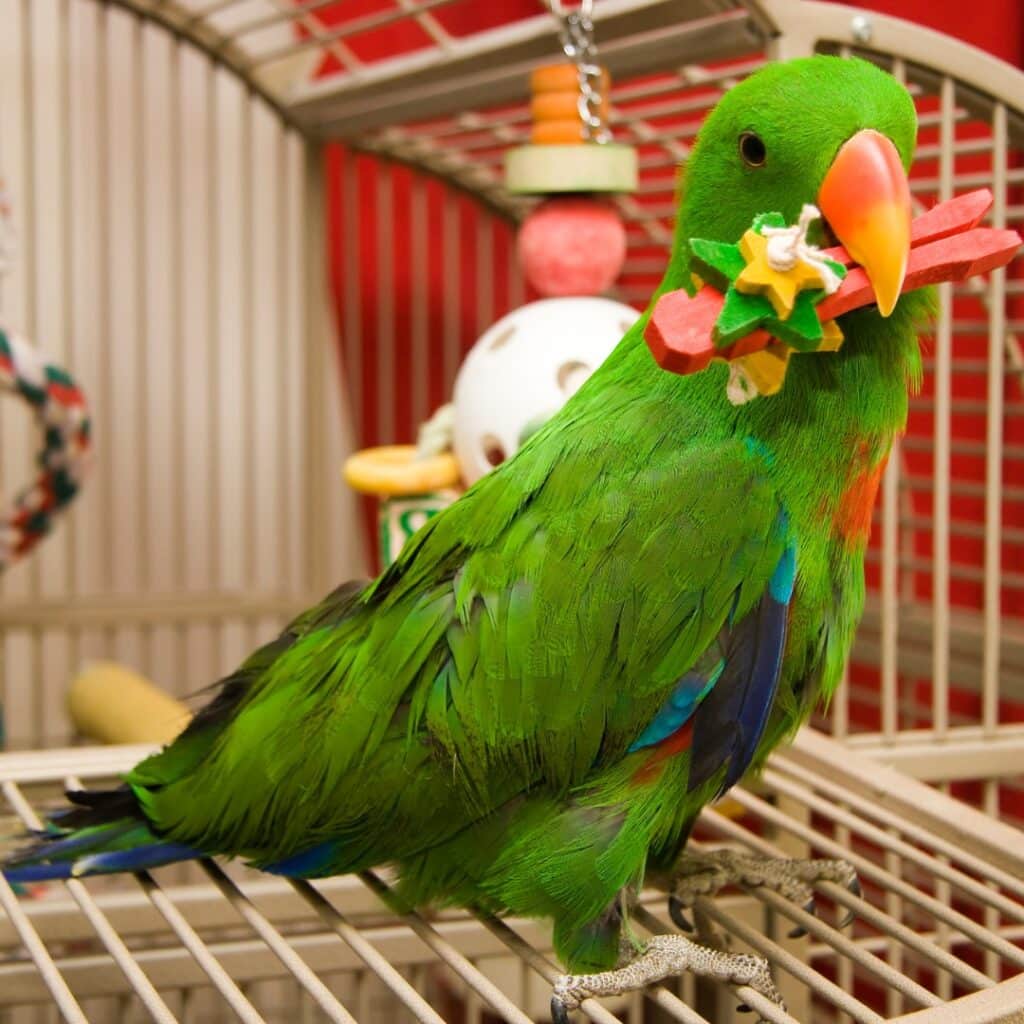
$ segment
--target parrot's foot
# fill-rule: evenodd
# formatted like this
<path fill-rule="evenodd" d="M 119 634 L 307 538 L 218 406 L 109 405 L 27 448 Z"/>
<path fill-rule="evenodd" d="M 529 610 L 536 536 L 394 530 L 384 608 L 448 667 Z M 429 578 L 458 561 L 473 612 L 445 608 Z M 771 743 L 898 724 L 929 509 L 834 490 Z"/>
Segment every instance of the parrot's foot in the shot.
<path fill-rule="evenodd" d="M 687 971 L 709 979 L 751 987 L 771 1001 L 784 1008 L 781 996 L 772 978 L 767 961 L 759 957 L 742 954 L 730 954 L 698 944 L 679 935 L 659 935 L 650 939 L 642 951 L 631 962 L 616 970 L 590 975 L 563 975 L 556 982 L 551 1003 L 552 1024 L 567 1024 L 569 1012 L 575 1009 L 587 998 L 621 995 Z"/>
<path fill-rule="evenodd" d="M 695 904 L 698 898 L 713 895 L 728 885 L 765 886 L 787 899 L 800 905 L 809 913 L 815 913 L 814 883 L 828 881 L 842 885 L 857 896 L 861 896 L 861 887 L 854 868 L 843 860 L 767 858 L 744 854 L 727 848 L 699 854 L 689 852 L 680 860 L 669 901 L 669 912 L 674 922 L 685 931 L 694 930 L 683 912 Z M 794 938 L 804 934 L 804 929 L 797 927 L 789 935 Z M 838 927 L 845 927 L 853 918 L 851 912 Z"/>

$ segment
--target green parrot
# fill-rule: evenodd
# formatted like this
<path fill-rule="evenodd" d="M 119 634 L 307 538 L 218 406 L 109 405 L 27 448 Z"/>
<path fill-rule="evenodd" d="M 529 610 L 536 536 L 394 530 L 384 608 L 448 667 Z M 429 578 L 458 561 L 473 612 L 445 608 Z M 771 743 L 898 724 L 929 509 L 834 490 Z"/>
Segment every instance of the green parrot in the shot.
<path fill-rule="evenodd" d="M 648 312 L 571 400 L 513 456 L 426 525 L 378 579 L 340 586 L 227 677 L 178 740 L 136 766 L 114 790 L 73 792 L 42 835 L 3 862 L 7 879 L 24 882 L 141 869 L 202 856 L 239 857 L 268 873 L 308 879 L 392 865 L 399 898 L 410 907 L 449 903 L 552 920 L 556 953 L 571 973 L 556 989 L 556 1017 L 604 987 L 581 972 L 610 972 L 621 959 L 664 961 L 664 948 L 641 942 L 629 929 L 630 899 L 650 871 L 670 868 L 681 854 L 697 814 L 788 738 L 837 685 L 864 602 L 863 560 L 877 485 L 894 438 L 905 426 L 908 390 L 921 375 L 917 335 L 933 312 L 928 293 L 900 294 L 910 243 L 908 169 L 917 135 L 914 104 L 899 82 L 865 61 L 819 56 L 766 66 L 727 93 L 704 122 L 686 168 L 674 248 L 659 292 L 693 287 L 689 238 L 736 242 L 758 214 L 773 210 L 794 224 L 804 203 L 818 201 L 827 226 L 869 273 L 878 304 L 841 317 L 845 343 L 835 354 L 794 353 L 782 391 L 736 406 L 727 397 L 728 368 L 719 362 L 688 378 L 660 370 L 643 340 Z M 703 971 L 716 956 L 736 979 L 751 980 L 740 960 L 693 947 L 674 965 Z M 631 965 L 611 976 L 620 990 L 663 976 Z"/>

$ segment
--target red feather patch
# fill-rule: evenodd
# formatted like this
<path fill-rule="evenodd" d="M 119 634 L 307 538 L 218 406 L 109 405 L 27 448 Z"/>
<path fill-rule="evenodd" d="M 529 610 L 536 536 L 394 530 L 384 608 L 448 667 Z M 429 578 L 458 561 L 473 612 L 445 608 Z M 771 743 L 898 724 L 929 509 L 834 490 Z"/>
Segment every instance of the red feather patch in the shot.
<path fill-rule="evenodd" d="M 887 455 L 873 467 L 865 469 L 855 477 L 841 497 L 833 519 L 833 527 L 835 534 L 841 537 L 851 546 L 866 542 L 870 532 L 874 505 L 879 485 L 887 463 Z"/>
<path fill-rule="evenodd" d="M 649 755 L 647 759 L 634 774 L 631 781 L 636 786 L 645 785 L 654 781 L 660 776 L 663 763 L 672 757 L 689 749 L 692 743 L 693 723 L 691 718 L 680 728 L 649 750 Z"/>

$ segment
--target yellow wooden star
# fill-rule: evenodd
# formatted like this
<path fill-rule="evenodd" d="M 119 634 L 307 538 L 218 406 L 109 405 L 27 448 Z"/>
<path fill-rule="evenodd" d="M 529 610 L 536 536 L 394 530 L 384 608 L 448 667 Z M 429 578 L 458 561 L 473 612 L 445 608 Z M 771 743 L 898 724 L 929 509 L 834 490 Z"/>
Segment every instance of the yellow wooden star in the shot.
<path fill-rule="evenodd" d="M 736 289 L 745 294 L 763 294 L 770 300 L 778 317 L 784 321 L 792 314 L 798 292 L 810 288 L 823 288 L 820 271 L 799 259 L 789 271 L 779 271 L 772 268 L 767 259 L 767 239 L 753 229 L 748 229 L 740 240 L 739 247 L 747 265 L 735 280 Z"/>

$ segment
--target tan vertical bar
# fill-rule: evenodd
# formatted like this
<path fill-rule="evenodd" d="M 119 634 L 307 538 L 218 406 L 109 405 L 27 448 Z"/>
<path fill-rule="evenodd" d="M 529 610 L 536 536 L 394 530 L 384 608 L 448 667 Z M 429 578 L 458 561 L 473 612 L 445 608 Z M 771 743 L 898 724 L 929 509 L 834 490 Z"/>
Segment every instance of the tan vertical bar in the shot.
<path fill-rule="evenodd" d="M 220 73 L 216 62 L 211 59 L 208 67 L 207 110 L 207 158 L 209 162 L 208 223 L 209 265 L 209 286 L 207 298 L 209 361 L 209 377 L 207 383 L 207 399 L 210 416 L 211 443 L 209 447 L 209 509 L 207 550 L 210 555 L 208 582 L 211 589 L 219 593 L 224 587 L 226 559 L 220 538 L 224 497 L 223 472 L 223 422 L 221 394 L 221 375 L 228 370 L 221 343 L 221 297 L 223 280 L 229 277 L 222 269 L 222 251 L 231 245 L 227 231 L 222 229 L 220 208 L 224 197 L 236 183 L 227 183 L 219 143 Z M 222 615 L 210 620 L 210 655 L 214 672 L 219 673 L 223 669 L 226 625 Z"/>
<path fill-rule="evenodd" d="M 210 59 L 207 72 L 206 151 L 209 164 L 209 186 L 207 194 L 208 289 L 207 294 L 207 343 L 210 347 L 209 377 L 206 382 L 207 400 L 211 416 L 210 426 L 215 435 L 209 447 L 208 480 L 209 507 L 206 524 L 210 562 L 208 579 L 210 587 L 218 590 L 222 584 L 221 560 L 219 540 L 221 489 L 219 426 L 220 421 L 218 417 L 221 364 L 219 344 L 219 307 L 218 300 L 220 269 L 219 197 L 222 188 L 218 144 L 218 75 L 216 62 Z M 220 652 L 224 625 L 218 621 L 212 650 Z"/>
<path fill-rule="evenodd" d="M 330 364 L 327 350 L 330 338 L 324 265 L 325 255 L 324 158 L 321 148 L 313 142 L 307 144 L 304 157 L 305 177 L 303 220 L 303 265 L 301 277 L 306 283 L 303 314 L 305 327 L 302 334 L 307 349 L 305 371 L 305 396 L 307 433 L 305 444 L 306 456 L 304 490 L 306 497 L 306 578 L 304 582 L 308 591 L 319 594 L 325 591 L 330 583 L 328 562 L 324 554 L 328 549 L 326 538 L 328 528 L 326 487 L 335 485 L 335 479 L 326 480 L 326 430 L 324 375 Z"/>
<path fill-rule="evenodd" d="M 294 579 L 287 563 L 290 557 L 294 523 L 292 508 L 290 461 L 293 456 L 294 440 L 291 433 L 292 413 L 292 389 L 285 383 L 289 380 L 288 363 L 295 345 L 301 344 L 301 339 L 290 336 L 292 290 L 290 285 L 288 208 L 293 185 L 288 150 L 291 133 L 280 121 L 275 120 L 276 147 L 276 192 L 274 209 L 275 227 L 274 236 L 277 248 L 275 266 L 276 286 L 278 290 L 276 313 L 275 373 L 279 383 L 280 405 L 278 415 L 277 448 L 277 475 L 274 482 L 277 495 L 277 522 L 281 537 L 285 538 L 282 556 L 282 582 Z"/>
<path fill-rule="evenodd" d="M 881 636 L 882 734 L 887 740 L 894 740 L 900 728 L 899 713 L 898 640 L 899 625 L 900 483 L 902 460 L 902 442 L 897 438 L 894 442 L 883 480 L 882 501 Z M 903 993 L 894 985 L 886 989 L 886 1015 L 891 1018 L 903 1013 L 906 1007 Z M 885 898 L 886 912 L 896 920 L 904 924 L 904 900 L 896 892 L 887 892 Z M 894 969 L 904 973 L 903 945 L 890 936 L 886 960 Z M 902 878 L 903 861 L 896 853 L 886 851 L 885 868 L 897 877 Z M 891 72 L 900 83 L 905 83 L 905 65 L 898 57 L 893 62 Z"/>
<path fill-rule="evenodd" d="M 378 289 L 377 294 L 377 344 L 376 348 L 377 426 L 378 444 L 390 444 L 395 442 L 396 365 L 394 289 L 395 275 L 394 261 L 396 257 L 394 242 L 394 173 L 390 163 L 382 161 L 379 165 L 377 184 L 377 213 L 376 228 Z"/>
<path fill-rule="evenodd" d="M 412 263 L 412 354 L 411 361 L 412 383 L 412 422 L 415 429 L 424 422 L 432 410 L 428 409 L 428 365 L 430 340 L 428 314 L 428 276 L 426 272 L 429 258 L 427 190 L 425 176 L 416 173 L 412 183 L 410 228 Z"/>
<path fill-rule="evenodd" d="M 949 589 L 951 400 L 952 378 L 952 284 L 939 285 L 939 318 L 937 327 L 934 377 L 935 409 L 932 582 L 933 588 L 933 659 L 932 670 L 933 702 L 932 709 L 934 730 L 939 736 L 947 732 L 949 721 L 949 640 L 950 612 Z M 955 92 L 953 80 L 947 76 L 942 79 L 940 94 L 940 158 L 939 163 L 940 201 L 951 198 L 953 188 L 955 131 L 954 118 Z"/>
<path fill-rule="evenodd" d="M 186 341 L 183 324 L 184 290 L 184 269 L 182 160 L 183 156 L 182 78 L 181 67 L 183 42 L 175 40 L 170 51 L 169 112 L 169 149 L 171 165 L 169 171 L 172 209 L 169 263 L 171 303 L 169 333 L 173 350 L 171 354 L 171 371 L 172 413 L 175 423 L 183 425 L 186 421 L 186 370 L 185 363 Z M 186 458 L 184 429 L 177 429 L 172 432 L 171 474 L 172 486 L 171 534 L 174 553 L 173 579 L 175 588 L 183 596 L 186 591 L 186 525 L 188 514 L 186 503 Z M 186 672 L 187 628 L 180 622 L 175 628 L 175 651 L 174 680 L 184 680 Z"/>
<path fill-rule="evenodd" d="M 75 243 L 74 220 L 72 213 L 72 173 L 70 113 L 72 101 L 71 95 L 70 28 L 70 0 L 62 0 L 59 10 L 59 76 L 60 127 L 59 131 L 62 222 L 60 236 L 62 249 L 61 256 L 61 278 L 66 301 L 73 302 L 73 259 Z M 78 595 L 79 587 L 76 556 L 78 536 L 77 523 L 64 524 L 67 593 L 72 599 Z M 64 340 L 65 366 L 76 376 L 74 317 L 65 312 L 63 326 L 65 336 Z M 69 668 L 77 672 L 81 659 L 81 630 L 73 626 L 69 631 Z"/>
<path fill-rule="evenodd" d="M 135 340 L 137 351 L 134 391 L 136 428 L 139 432 L 137 443 L 137 513 L 139 517 L 138 540 L 138 573 L 136 585 L 141 593 L 147 594 L 152 590 L 153 572 L 150 538 L 147 522 L 150 467 L 149 462 L 149 417 L 147 410 L 149 371 L 149 355 L 148 334 L 150 300 L 147 243 L 148 220 L 145 184 L 147 160 L 145 110 L 149 78 L 143 53 L 144 37 L 144 24 L 141 18 L 135 18 L 132 28 L 134 94 L 132 111 L 133 125 L 134 166 L 133 195 L 134 235 L 133 244 L 136 263 Z M 148 623 L 140 628 L 140 642 L 144 672 L 151 677 L 154 673 L 152 625 Z"/>
<path fill-rule="evenodd" d="M 905 1008 L 903 993 L 895 986 L 886 986 L 886 1017 L 893 1018 L 904 1012 Z M 903 974 L 903 945 L 893 936 L 889 936 L 886 961 L 896 970 Z M 903 923 L 903 899 L 894 891 L 885 891 L 885 912 L 896 921 Z M 902 878 L 902 858 L 894 851 L 885 851 L 885 869 L 897 878 Z M 899 839 L 899 832 L 891 827 L 889 833 Z"/>
<path fill-rule="evenodd" d="M 1004 396 L 1004 352 L 1006 328 L 1005 270 L 1001 268 L 992 272 L 989 279 L 988 311 L 989 321 L 985 510 L 984 583 L 984 634 L 982 676 L 982 726 L 987 735 L 993 734 L 998 723 L 1001 609 L 1001 527 Z M 992 122 L 993 144 L 993 227 L 1004 228 L 1006 223 L 1007 161 L 1007 117 L 1005 105 L 998 103 L 994 106 Z"/>
<path fill-rule="evenodd" d="M 97 71 L 96 94 L 98 135 L 97 258 L 99 281 L 97 305 L 98 335 L 98 357 L 97 392 L 92 401 L 96 408 L 108 408 L 114 385 L 114 362 L 111 342 L 112 304 L 111 256 L 112 250 L 110 221 L 112 208 L 109 180 L 111 145 L 108 72 L 109 50 L 109 25 L 107 8 L 96 5 Z M 98 560 L 101 589 L 109 595 L 113 588 L 113 570 L 115 539 L 112 527 L 114 498 L 112 473 L 106 472 L 94 484 L 98 492 L 102 530 L 102 553 Z M 103 630 L 105 653 L 108 657 L 113 654 L 114 630 L 109 624 Z M 111 445 L 100 436 L 99 447 L 109 452 Z"/>
<path fill-rule="evenodd" d="M 258 553 L 255 515 L 256 499 L 256 449 L 258 440 L 255 429 L 255 361 L 253 357 L 254 311 L 254 257 L 253 252 L 255 203 L 254 167 L 255 161 L 254 94 L 247 89 L 242 100 L 243 111 L 240 144 L 242 150 L 241 169 L 241 259 L 242 385 L 241 390 L 243 459 L 241 492 L 244 507 L 240 516 L 243 532 L 243 555 L 242 582 L 248 592 L 255 592 Z M 239 622 L 246 648 L 255 647 L 254 619 L 247 616 Z"/>
<path fill-rule="evenodd" d="M 881 613 L 881 722 L 883 736 L 891 740 L 899 728 L 898 705 L 898 639 L 899 605 L 898 593 L 899 579 L 899 493 L 902 452 L 899 437 L 893 443 L 883 480 L 882 495 L 882 556 L 880 597 Z M 905 82 L 905 68 L 902 60 L 895 59 L 892 66 L 892 74 L 899 82 Z"/>
<path fill-rule="evenodd" d="M 1004 396 L 1004 352 L 1006 329 L 1005 269 L 992 271 L 989 280 L 988 313 L 989 318 L 984 569 L 984 630 L 982 676 L 982 725 L 985 735 L 994 735 L 998 728 L 1001 630 L 1001 520 Z M 994 105 L 992 121 L 994 204 L 992 218 L 993 227 L 1001 228 L 1006 226 L 1007 178 L 1007 113 L 1004 104 L 998 103 Z M 999 817 L 999 782 L 990 778 L 984 783 L 983 810 L 995 819 Z M 986 951 L 984 965 L 986 976 L 1000 978 L 1000 958 L 992 951 Z M 985 925 L 990 930 L 996 930 L 1001 922 L 995 908 L 985 908 Z"/>

